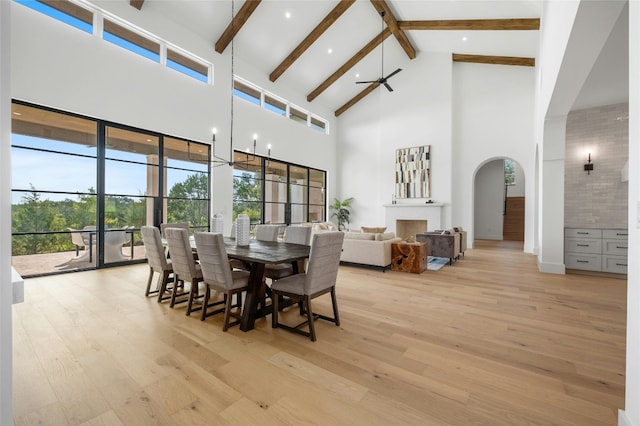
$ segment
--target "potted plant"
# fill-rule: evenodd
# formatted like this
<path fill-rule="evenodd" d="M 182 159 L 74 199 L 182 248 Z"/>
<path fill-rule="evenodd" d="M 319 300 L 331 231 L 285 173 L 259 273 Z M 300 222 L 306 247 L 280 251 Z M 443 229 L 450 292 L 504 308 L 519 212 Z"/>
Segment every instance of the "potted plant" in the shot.
<path fill-rule="evenodd" d="M 334 203 L 330 206 L 334 211 L 331 216 L 332 218 L 335 216 L 338 222 L 338 230 L 344 230 L 345 224 L 349 224 L 350 212 L 351 205 L 353 198 L 352 197 L 341 201 L 334 197 Z"/>

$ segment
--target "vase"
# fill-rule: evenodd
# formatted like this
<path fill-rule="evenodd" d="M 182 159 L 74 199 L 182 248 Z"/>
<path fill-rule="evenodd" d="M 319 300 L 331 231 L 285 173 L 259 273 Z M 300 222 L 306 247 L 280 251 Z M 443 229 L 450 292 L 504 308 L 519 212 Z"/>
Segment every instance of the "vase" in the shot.
<path fill-rule="evenodd" d="M 236 225 L 236 245 L 243 246 L 249 245 L 250 241 L 250 221 L 248 215 L 244 214 L 239 214 L 237 218 Z"/>
<path fill-rule="evenodd" d="M 218 233 L 222 234 L 224 231 L 224 225 L 223 216 L 218 213 L 213 216 L 212 223 L 212 232 L 214 233 Z"/>

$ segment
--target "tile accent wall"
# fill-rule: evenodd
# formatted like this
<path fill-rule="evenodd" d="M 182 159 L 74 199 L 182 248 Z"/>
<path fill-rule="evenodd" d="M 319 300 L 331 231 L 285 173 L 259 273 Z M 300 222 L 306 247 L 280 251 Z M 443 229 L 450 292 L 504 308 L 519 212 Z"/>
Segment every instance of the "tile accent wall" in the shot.
<path fill-rule="evenodd" d="M 627 228 L 628 196 L 628 182 L 621 182 L 621 171 L 628 159 L 628 103 L 623 103 L 570 112 L 567 118 L 565 170 L 565 227 L 600 228 Z M 595 169 L 588 175 L 584 168 L 589 152 Z"/>

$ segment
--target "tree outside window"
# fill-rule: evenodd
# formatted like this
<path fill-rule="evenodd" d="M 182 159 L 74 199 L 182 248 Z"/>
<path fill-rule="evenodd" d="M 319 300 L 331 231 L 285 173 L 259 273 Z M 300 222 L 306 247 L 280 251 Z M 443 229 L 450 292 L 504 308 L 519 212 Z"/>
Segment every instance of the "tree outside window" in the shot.
<path fill-rule="evenodd" d="M 516 184 L 516 167 L 514 161 L 509 159 L 504 159 L 504 173 L 505 185 L 511 186 Z"/>

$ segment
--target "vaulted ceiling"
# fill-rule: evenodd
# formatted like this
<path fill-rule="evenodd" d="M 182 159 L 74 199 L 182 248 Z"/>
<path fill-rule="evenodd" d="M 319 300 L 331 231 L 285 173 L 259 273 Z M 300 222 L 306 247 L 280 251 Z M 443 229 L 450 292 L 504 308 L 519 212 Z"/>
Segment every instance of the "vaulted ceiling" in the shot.
<path fill-rule="evenodd" d="M 235 20 L 231 19 L 231 1 L 165 0 L 130 0 L 131 5 L 142 10 L 151 9 L 192 30 L 211 43 L 217 52 L 225 52 L 234 33 L 234 55 L 249 63 L 270 80 L 284 85 L 313 103 L 318 102 L 332 109 L 337 116 L 374 90 L 386 90 L 376 84 L 355 84 L 356 80 L 377 80 L 383 70 L 385 76 L 396 69 L 417 66 L 411 60 L 423 52 L 443 52 L 452 55 L 452 60 L 501 64 L 496 66 L 532 66 L 537 54 L 539 21 L 541 10 L 541 0 L 306 0 L 234 0 Z M 381 69 L 381 35 L 384 40 L 384 70 Z M 380 11 L 385 11 L 383 26 Z M 274 88 L 267 85 L 266 89 L 278 93 Z M 403 77 L 401 73 L 392 79 Z"/>

